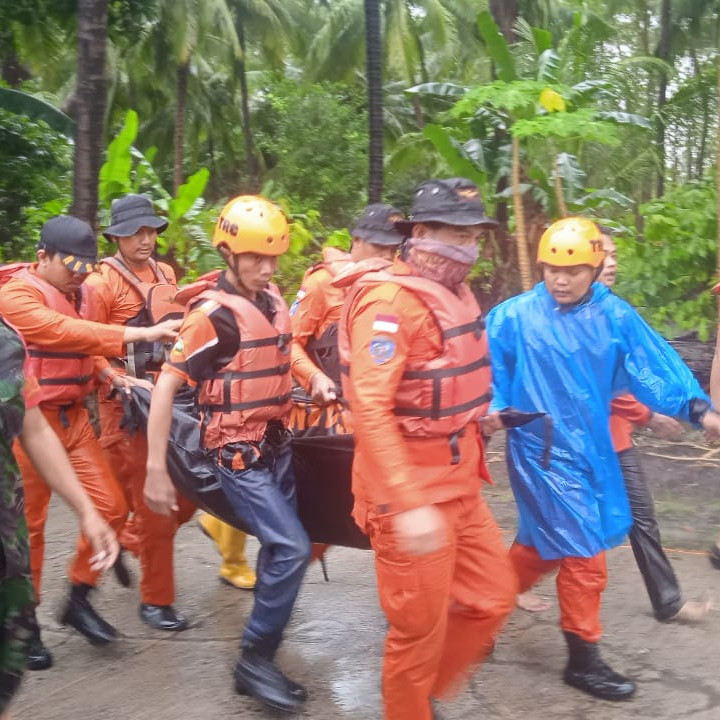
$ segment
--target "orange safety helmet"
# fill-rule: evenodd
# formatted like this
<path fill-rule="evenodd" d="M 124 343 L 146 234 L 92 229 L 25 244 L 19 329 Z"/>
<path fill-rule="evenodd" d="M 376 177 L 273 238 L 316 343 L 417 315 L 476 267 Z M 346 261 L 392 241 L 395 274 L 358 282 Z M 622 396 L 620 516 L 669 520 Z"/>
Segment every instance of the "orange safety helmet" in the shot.
<path fill-rule="evenodd" d="M 543 233 L 538 247 L 537 262 L 564 267 L 582 265 L 589 265 L 595 268 L 599 268 L 605 257 L 600 229 L 594 222 L 586 218 L 578 217 L 568 217 L 555 222 Z"/>
<path fill-rule="evenodd" d="M 289 246 L 289 228 L 287 219 L 281 209 L 271 202 L 261 196 L 242 195 L 231 199 L 224 207 L 217 222 L 212 242 L 214 248 L 225 243 L 234 254 L 247 253 L 256 253 L 262 255 L 278 256 L 286 252 Z"/>

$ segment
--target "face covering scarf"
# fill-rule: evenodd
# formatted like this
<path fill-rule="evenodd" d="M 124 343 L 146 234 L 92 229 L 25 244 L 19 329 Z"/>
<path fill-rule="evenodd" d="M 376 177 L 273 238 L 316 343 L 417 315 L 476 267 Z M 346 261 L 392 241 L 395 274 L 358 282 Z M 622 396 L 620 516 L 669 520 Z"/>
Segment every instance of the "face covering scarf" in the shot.
<path fill-rule="evenodd" d="M 437 282 L 452 290 L 464 281 L 479 256 L 479 248 L 478 244 L 468 245 L 451 245 L 431 238 L 425 239 L 408 239 L 407 247 L 406 262 L 414 268 L 422 276 Z"/>

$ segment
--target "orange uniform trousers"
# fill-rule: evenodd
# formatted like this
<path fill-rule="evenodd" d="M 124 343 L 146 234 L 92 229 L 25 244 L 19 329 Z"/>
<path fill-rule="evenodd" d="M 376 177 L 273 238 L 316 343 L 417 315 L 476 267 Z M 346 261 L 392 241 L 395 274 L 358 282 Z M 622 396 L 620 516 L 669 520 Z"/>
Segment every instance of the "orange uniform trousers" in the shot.
<path fill-rule="evenodd" d="M 534 547 L 522 545 L 515 542 L 511 547 L 509 554 L 520 583 L 520 593 L 532 588 L 543 575 L 557 570 L 556 586 L 560 610 L 560 622 L 562 630 L 573 633 L 586 642 L 595 643 L 599 641 L 602 635 L 602 626 L 600 620 L 601 595 L 607 584 L 606 557 L 604 551 L 592 557 L 568 557 L 550 560 L 543 560 Z"/>
<path fill-rule="evenodd" d="M 82 404 L 77 403 L 62 410 L 41 405 L 42 413 L 59 438 L 67 453 L 76 475 L 98 511 L 116 533 L 120 532 L 126 520 L 128 509 L 123 493 L 116 481 L 90 424 L 88 412 Z M 52 489 L 40 477 L 17 440 L 13 449 L 22 475 L 25 498 L 25 508 L 30 541 L 31 567 L 37 603 L 39 604 L 44 550 L 44 531 Z M 75 554 L 70 564 L 69 576 L 72 583 L 95 586 L 100 573 L 90 569 L 90 560 L 94 552 L 90 543 L 82 534 L 78 540 Z"/>
<path fill-rule="evenodd" d="M 189 520 L 195 512 L 196 507 L 178 493 L 178 511 L 166 516 L 155 513 L 146 505 L 143 494 L 146 474 L 147 442 L 145 432 L 139 431 L 131 435 L 120 427 L 123 411 L 121 402 L 101 399 L 100 406 L 101 435 L 100 442 L 118 485 L 123 491 L 129 506 L 133 511 L 132 534 L 121 534 L 121 541 L 126 549 L 139 557 L 141 568 L 140 595 L 143 603 L 157 605 L 171 605 L 175 598 L 174 563 L 173 555 L 175 535 L 179 526 Z M 133 538 L 134 542 L 128 542 L 128 536 Z"/>
<path fill-rule="evenodd" d="M 478 494 L 434 505 L 443 514 L 448 532 L 447 544 L 438 551 L 422 556 L 405 554 L 397 546 L 391 524 L 391 516 L 368 517 L 367 528 L 375 554 L 377 579 L 380 602 L 390 625 L 386 639 L 383 669 L 383 698 L 386 720 L 432 720 L 430 697 L 446 698 L 451 696 L 493 647 L 496 637 L 513 608 L 518 584 L 499 529 L 482 496 Z"/>

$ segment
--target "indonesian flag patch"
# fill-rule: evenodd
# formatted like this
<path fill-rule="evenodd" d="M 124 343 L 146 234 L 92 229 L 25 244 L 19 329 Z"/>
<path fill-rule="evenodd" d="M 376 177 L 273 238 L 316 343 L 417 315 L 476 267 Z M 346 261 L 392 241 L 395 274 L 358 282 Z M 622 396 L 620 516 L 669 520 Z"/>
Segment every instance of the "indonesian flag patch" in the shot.
<path fill-rule="evenodd" d="M 396 316 L 385 314 L 377 314 L 373 323 L 372 330 L 376 332 L 381 332 L 394 334 L 399 330 L 398 317 Z"/>

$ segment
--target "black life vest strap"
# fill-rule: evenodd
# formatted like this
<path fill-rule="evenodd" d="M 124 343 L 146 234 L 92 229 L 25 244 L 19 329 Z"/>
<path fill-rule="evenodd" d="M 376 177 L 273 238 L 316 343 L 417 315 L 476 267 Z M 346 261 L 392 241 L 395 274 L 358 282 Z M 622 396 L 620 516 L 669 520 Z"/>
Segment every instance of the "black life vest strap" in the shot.
<path fill-rule="evenodd" d="M 451 465 L 458 465 L 461 459 L 459 444 L 459 438 L 464 437 L 465 433 L 465 428 L 462 428 L 456 432 L 450 434 L 448 439 L 451 451 Z"/>
<path fill-rule="evenodd" d="M 93 375 L 82 376 L 38 379 L 39 385 L 52 386 L 75 385 L 81 386 L 89 383 L 92 379 Z"/>
<path fill-rule="evenodd" d="M 288 345 L 292 338 L 291 334 L 285 333 L 287 334 L 279 334 L 278 336 L 244 341 L 240 340 L 239 347 L 241 349 L 245 349 L 261 347 L 276 346 L 282 349 Z"/>
<path fill-rule="evenodd" d="M 287 374 L 290 370 L 290 363 L 286 363 L 281 365 L 254 371 L 229 371 L 210 375 L 207 379 L 238 380 L 252 379 Z"/>
<path fill-rule="evenodd" d="M 429 409 L 423 408 L 411 408 L 397 407 L 393 410 L 395 415 L 403 417 L 411 417 L 430 418 L 436 420 L 476 408 L 491 400 L 492 396 L 492 392 L 486 392 L 476 398 L 461 404 L 449 407 L 441 408 L 434 400 L 433 404 L 435 407 Z"/>
<path fill-rule="evenodd" d="M 403 373 L 403 379 L 440 379 L 462 375 L 482 368 L 490 365 L 490 358 L 486 355 L 468 364 L 458 367 L 441 369 L 419 370 L 416 371 L 410 370 Z"/>
<path fill-rule="evenodd" d="M 469 333 L 474 333 L 479 339 L 485 326 L 484 319 L 479 315 L 474 321 L 459 326 L 453 327 L 443 331 L 442 334 L 443 340 Z"/>
<path fill-rule="evenodd" d="M 47 350 L 43 350 L 30 348 L 28 351 L 28 355 L 32 358 L 51 359 L 84 359 L 89 356 L 86 354 L 70 352 L 58 352 Z"/>
<path fill-rule="evenodd" d="M 282 395 L 268 398 L 262 398 L 254 401 L 248 402 L 221 404 L 209 404 L 201 406 L 201 410 L 206 413 L 209 412 L 216 412 L 227 413 L 257 408 L 267 406 L 281 406 L 286 404 L 291 398 L 291 393 L 286 393 Z"/>

